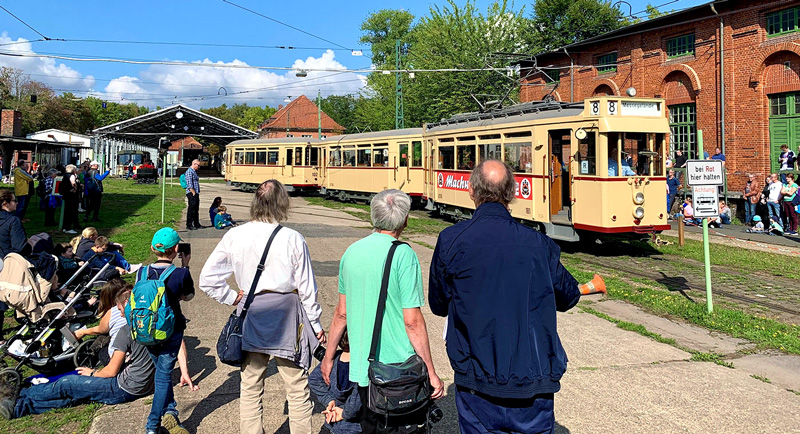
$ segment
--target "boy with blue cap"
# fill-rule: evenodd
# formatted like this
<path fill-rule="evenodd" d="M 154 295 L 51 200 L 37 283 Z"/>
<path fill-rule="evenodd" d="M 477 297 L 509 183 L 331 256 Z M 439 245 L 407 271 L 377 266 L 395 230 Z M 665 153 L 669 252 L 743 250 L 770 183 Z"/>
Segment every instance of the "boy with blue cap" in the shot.
<path fill-rule="evenodd" d="M 160 425 L 172 434 L 189 434 L 180 424 L 173 392 L 172 373 L 175 366 L 186 326 L 186 320 L 181 310 L 180 301 L 187 301 L 194 297 L 194 283 L 189 270 L 190 254 L 180 253 L 182 267 L 175 267 L 172 263 L 178 255 L 178 245 L 181 240 L 177 232 L 171 228 L 162 228 L 154 234 L 151 244 L 151 249 L 157 256 L 156 262 L 139 270 L 137 274 L 137 282 L 141 279 L 158 280 L 162 274 L 172 270 L 165 281 L 166 296 L 175 318 L 174 333 L 166 341 L 156 345 L 146 347 L 156 368 L 155 377 L 155 388 L 151 410 L 146 426 L 146 433 L 158 433 Z"/>

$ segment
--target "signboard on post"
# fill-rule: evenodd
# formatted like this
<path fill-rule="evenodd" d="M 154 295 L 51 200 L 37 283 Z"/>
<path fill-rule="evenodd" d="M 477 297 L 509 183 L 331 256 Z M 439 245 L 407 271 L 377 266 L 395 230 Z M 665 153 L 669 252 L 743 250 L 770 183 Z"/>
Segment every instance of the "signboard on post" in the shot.
<path fill-rule="evenodd" d="M 693 186 L 693 194 L 694 216 L 696 218 L 715 218 L 719 216 L 719 203 L 718 190 L 716 186 L 701 186 Z"/>
<path fill-rule="evenodd" d="M 724 168 L 721 160 L 689 160 L 687 163 L 687 184 L 692 187 L 699 186 L 722 186 L 724 178 Z"/>
<path fill-rule="evenodd" d="M 687 184 L 693 188 L 694 212 L 694 217 L 702 219 L 703 234 L 707 307 L 708 314 L 713 311 L 711 284 L 711 275 L 708 233 L 708 217 L 717 217 L 719 212 L 718 187 L 724 184 L 724 168 L 721 160 L 689 160 L 687 164 Z"/>

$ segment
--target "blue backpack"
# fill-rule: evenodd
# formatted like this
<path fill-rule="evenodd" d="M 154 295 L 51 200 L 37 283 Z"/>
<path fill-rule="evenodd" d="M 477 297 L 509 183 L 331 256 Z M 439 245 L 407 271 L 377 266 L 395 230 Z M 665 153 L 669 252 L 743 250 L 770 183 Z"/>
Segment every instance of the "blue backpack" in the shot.
<path fill-rule="evenodd" d="M 149 266 L 143 268 L 136 283 L 133 288 L 129 301 L 125 309 L 125 315 L 131 330 L 132 339 L 143 345 L 155 345 L 163 342 L 170 338 L 174 331 L 175 319 L 173 311 L 169 304 L 166 294 L 165 281 L 177 267 L 170 265 L 157 280 L 148 279 Z"/>
<path fill-rule="evenodd" d="M 179 177 L 180 185 L 182 188 L 186 189 L 188 186 L 186 181 L 186 177 L 185 173 Z"/>

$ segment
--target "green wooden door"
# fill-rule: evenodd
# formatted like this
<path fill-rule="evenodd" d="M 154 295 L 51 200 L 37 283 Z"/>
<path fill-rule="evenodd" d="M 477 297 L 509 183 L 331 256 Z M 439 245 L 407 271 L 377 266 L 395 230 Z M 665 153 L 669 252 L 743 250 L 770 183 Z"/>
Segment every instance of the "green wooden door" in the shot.
<path fill-rule="evenodd" d="M 770 96 L 770 123 L 769 127 L 770 139 L 770 167 L 772 172 L 776 172 L 781 168 L 778 159 L 781 152 L 781 146 L 786 145 L 797 154 L 800 143 L 800 94 L 796 93 L 785 93 Z"/>

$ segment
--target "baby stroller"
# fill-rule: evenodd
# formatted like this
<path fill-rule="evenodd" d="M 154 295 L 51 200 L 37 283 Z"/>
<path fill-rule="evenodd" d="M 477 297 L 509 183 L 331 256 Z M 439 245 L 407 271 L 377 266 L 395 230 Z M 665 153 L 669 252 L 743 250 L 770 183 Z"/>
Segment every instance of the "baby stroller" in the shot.
<path fill-rule="evenodd" d="M 0 276 L 0 299 L 16 311 L 17 319 L 22 325 L 0 348 L 0 356 L 8 355 L 17 362 L 16 366 L 0 370 L 0 381 L 19 387 L 22 383 L 21 366 L 27 366 L 45 375 L 56 375 L 70 371 L 79 366 L 94 367 L 97 363 L 97 349 L 93 344 L 94 339 L 78 342 L 73 333 L 95 319 L 96 308 L 87 302 L 105 282 L 99 282 L 99 272 L 92 277 L 85 276 L 82 282 L 69 291 L 73 284 L 88 266 L 88 262 L 61 287 L 71 295 L 65 298 L 52 291 L 57 281 L 55 274 L 48 280 L 37 272 L 32 263 L 22 256 L 13 253 L 6 256 Z M 111 264 L 106 264 L 103 271 Z"/>

